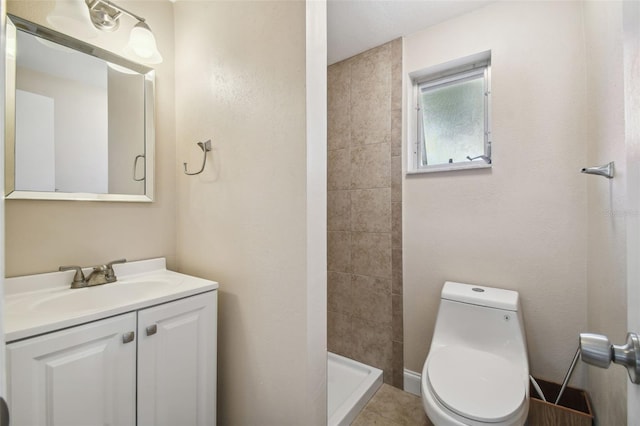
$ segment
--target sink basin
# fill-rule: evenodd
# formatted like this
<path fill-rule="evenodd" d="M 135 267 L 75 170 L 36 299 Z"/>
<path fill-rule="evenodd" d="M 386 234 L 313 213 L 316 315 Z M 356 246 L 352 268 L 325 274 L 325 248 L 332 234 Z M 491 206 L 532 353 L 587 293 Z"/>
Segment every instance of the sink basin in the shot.
<path fill-rule="evenodd" d="M 147 299 L 166 290 L 171 287 L 175 289 L 178 284 L 167 281 L 154 281 L 144 281 L 118 282 L 78 289 L 67 289 L 53 294 L 30 304 L 29 309 L 41 313 L 57 312 L 62 309 L 70 311 L 81 312 L 96 310 L 100 310 L 118 303 L 124 299 L 130 302 Z"/>
<path fill-rule="evenodd" d="M 58 272 L 8 278 L 5 281 L 4 315 L 5 337 L 6 343 L 96 320 L 161 304 L 208 291 L 212 291 L 218 288 L 219 283 L 167 270 L 165 258 L 159 258 L 114 265 L 118 281 L 112 283 L 78 289 L 69 289 L 74 271 Z"/>

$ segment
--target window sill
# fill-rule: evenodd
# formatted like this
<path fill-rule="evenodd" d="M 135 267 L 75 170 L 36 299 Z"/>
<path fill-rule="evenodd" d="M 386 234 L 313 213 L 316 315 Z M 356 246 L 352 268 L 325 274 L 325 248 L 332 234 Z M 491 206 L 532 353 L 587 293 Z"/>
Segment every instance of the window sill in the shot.
<path fill-rule="evenodd" d="M 428 173 L 464 170 L 475 169 L 480 169 L 491 168 L 493 164 L 488 164 L 484 162 L 476 161 L 478 162 L 460 163 L 434 165 L 421 169 L 408 170 L 405 175 L 418 175 Z"/>

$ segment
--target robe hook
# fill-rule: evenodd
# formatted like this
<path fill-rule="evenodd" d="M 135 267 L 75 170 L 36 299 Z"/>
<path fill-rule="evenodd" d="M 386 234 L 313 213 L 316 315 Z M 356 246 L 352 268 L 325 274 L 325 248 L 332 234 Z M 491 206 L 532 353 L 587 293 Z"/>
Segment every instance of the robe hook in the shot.
<path fill-rule="evenodd" d="M 197 142 L 197 145 L 202 149 L 203 153 L 203 162 L 200 170 L 196 172 L 190 174 L 187 170 L 187 163 L 185 162 L 183 163 L 184 167 L 184 173 L 187 175 L 195 175 L 199 174 L 203 172 L 206 164 L 207 152 L 211 151 L 212 150 L 211 145 L 211 139 L 208 140 L 204 142 Z"/>

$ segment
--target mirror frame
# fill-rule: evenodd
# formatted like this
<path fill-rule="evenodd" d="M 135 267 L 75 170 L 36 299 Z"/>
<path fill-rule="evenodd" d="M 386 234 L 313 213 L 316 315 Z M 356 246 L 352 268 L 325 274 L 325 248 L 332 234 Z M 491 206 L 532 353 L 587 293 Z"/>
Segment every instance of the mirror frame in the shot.
<path fill-rule="evenodd" d="M 154 123 L 155 109 L 155 72 L 152 68 L 139 64 L 100 48 L 13 15 L 7 13 L 6 36 L 5 128 L 5 199 L 62 200 L 141 202 L 153 202 L 154 192 L 155 127 Z M 108 194 L 86 193 L 23 191 L 15 190 L 15 101 L 16 79 L 16 38 L 18 30 L 63 45 L 72 49 L 130 69 L 145 76 L 145 103 L 144 107 L 145 149 L 144 153 L 145 165 L 145 193 L 141 195 L 127 194 Z"/>

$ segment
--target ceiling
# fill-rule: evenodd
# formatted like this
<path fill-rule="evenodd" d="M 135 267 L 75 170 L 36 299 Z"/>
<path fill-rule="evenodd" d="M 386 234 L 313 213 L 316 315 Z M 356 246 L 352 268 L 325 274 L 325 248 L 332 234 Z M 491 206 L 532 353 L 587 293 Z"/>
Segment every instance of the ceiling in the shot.
<path fill-rule="evenodd" d="M 491 2 L 487 0 L 473 0 L 469 1 L 461 0 L 328 0 L 327 12 L 328 54 L 328 64 L 332 64 L 397 38 L 423 29 L 484 6 Z"/>

